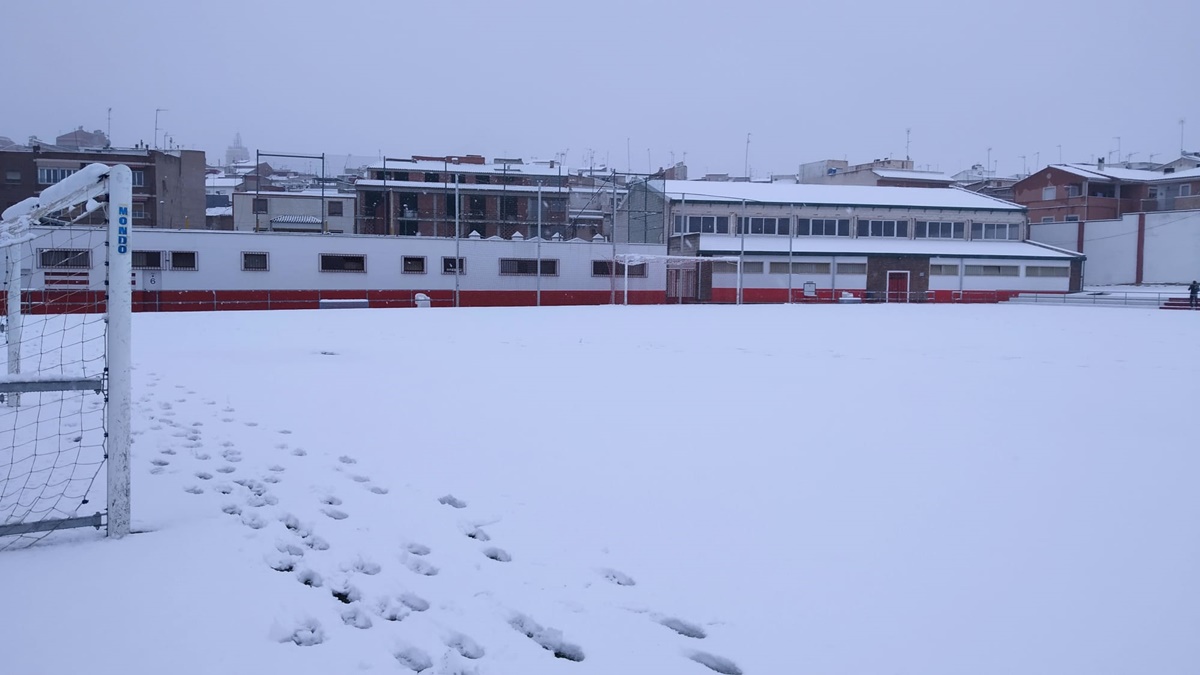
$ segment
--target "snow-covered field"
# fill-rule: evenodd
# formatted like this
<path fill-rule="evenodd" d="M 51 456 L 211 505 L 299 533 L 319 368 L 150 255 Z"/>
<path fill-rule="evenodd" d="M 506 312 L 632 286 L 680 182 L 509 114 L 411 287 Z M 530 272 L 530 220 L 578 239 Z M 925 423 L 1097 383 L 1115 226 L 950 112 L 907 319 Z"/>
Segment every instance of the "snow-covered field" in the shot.
<path fill-rule="evenodd" d="M 854 306 L 628 307 L 135 315 L 134 536 L 115 542 L 81 531 L 0 555 L 0 674 L 334 674 L 359 672 L 521 674 L 879 673 L 935 675 L 1194 674 L 1200 666 L 1200 447 L 1194 422 L 1200 394 L 1200 321 L 1193 313 L 1033 306 Z"/>

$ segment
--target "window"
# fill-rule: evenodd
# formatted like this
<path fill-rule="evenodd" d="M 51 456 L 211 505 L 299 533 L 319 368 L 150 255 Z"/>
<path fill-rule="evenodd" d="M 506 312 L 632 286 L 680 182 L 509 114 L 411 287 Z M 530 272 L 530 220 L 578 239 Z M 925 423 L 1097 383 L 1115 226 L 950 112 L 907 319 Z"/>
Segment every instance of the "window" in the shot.
<path fill-rule="evenodd" d="M 461 275 L 465 274 L 465 258 L 459 257 L 442 257 L 442 274 L 456 274 Z"/>
<path fill-rule="evenodd" d="M 487 175 L 476 175 L 475 180 L 475 184 L 491 184 L 491 177 Z"/>
<path fill-rule="evenodd" d="M 829 274 L 831 269 L 831 263 L 795 262 L 790 264 L 791 270 L 791 274 Z M 786 262 L 771 262 L 769 266 L 769 273 L 774 274 L 787 274 L 789 270 L 789 264 Z"/>
<path fill-rule="evenodd" d="M 1070 184 L 1066 186 L 1066 197 L 1079 197 L 1081 193 L 1081 184 Z"/>
<path fill-rule="evenodd" d="M 788 235 L 790 231 L 790 218 L 786 217 L 781 218 L 769 217 L 739 217 L 737 222 L 738 234 L 751 234 Z"/>
<path fill-rule="evenodd" d="M 1157 186 L 1152 186 L 1148 188 L 1147 199 L 1158 199 L 1159 193 Z"/>
<path fill-rule="evenodd" d="M 426 172 L 424 175 L 424 182 L 440 182 L 440 174 L 436 172 Z"/>
<path fill-rule="evenodd" d="M 504 196 L 500 198 L 500 219 L 505 220 L 514 220 L 518 218 L 518 199 L 514 196 Z"/>
<path fill-rule="evenodd" d="M 1079 216 L 1077 215 L 1066 215 L 1064 219 L 1067 222 L 1075 222 L 1079 221 Z"/>
<path fill-rule="evenodd" d="M 959 272 L 959 266 L 956 264 L 930 264 L 930 276 L 958 276 Z"/>
<path fill-rule="evenodd" d="M 1061 277 L 1065 278 L 1070 276 L 1070 267 L 1048 266 L 1025 266 L 1025 277 Z"/>
<path fill-rule="evenodd" d="M 11 184 L 20 183 L 22 176 L 20 170 L 6 170 L 5 175 L 5 182 Z"/>
<path fill-rule="evenodd" d="M 450 217 L 453 217 L 457 215 L 457 209 L 458 205 L 456 197 L 454 194 L 447 194 L 445 197 L 445 214 Z"/>
<path fill-rule="evenodd" d="M 867 263 L 837 263 L 837 273 L 840 275 L 863 275 L 867 274 Z"/>
<path fill-rule="evenodd" d="M 75 173 L 78 169 L 56 168 L 48 168 L 38 168 L 38 183 L 44 185 L 54 184 Z"/>
<path fill-rule="evenodd" d="M 685 233 L 685 223 L 686 225 L 686 233 L 708 233 L 729 234 L 729 216 L 674 216 L 675 233 L 680 234 Z"/>
<path fill-rule="evenodd" d="M 922 238 L 961 239 L 965 238 L 965 222 L 916 221 L 915 226 L 915 238 Z"/>
<path fill-rule="evenodd" d="M 538 275 L 538 259 L 528 258 L 515 258 L 507 259 L 501 258 L 500 263 L 500 275 Z M 558 259 L 542 259 L 541 264 L 541 276 L 558 276 Z"/>
<path fill-rule="evenodd" d="M 90 250 L 86 249 L 39 249 L 39 268 L 58 268 L 91 269 Z"/>
<path fill-rule="evenodd" d="M 737 274 L 737 263 L 730 261 L 714 261 L 712 264 L 712 270 L 714 274 Z"/>
<path fill-rule="evenodd" d="M 796 234 L 802 236 L 850 236 L 850 219 L 797 219 Z"/>
<path fill-rule="evenodd" d="M 860 220 L 858 223 L 858 237 L 884 237 L 907 238 L 908 234 L 908 220 Z"/>
<path fill-rule="evenodd" d="M 1020 240 L 1020 224 L 992 223 L 972 223 L 972 240 Z M 1054 218 L 1051 216 L 1041 218 L 1043 223 L 1047 223 L 1054 222 Z"/>
<path fill-rule="evenodd" d="M 132 170 L 132 187 L 144 187 L 145 183 L 145 174 L 144 170 Z"/>
<path fill-rule="evenodd" d="M 402 272 L 408 274 L 424 274 L 426 271 L 426 260 L 424 257 L 412 256 L 404 256 L 402 260 Z"/>
<path fill-rule="evenodd" d="M 145 207 L 144 203 L 134 203 L 132 209 L 132 218 L 135 220 L 144 220 L 147 216 L 145 211 Z"/>
<path fill-rule="evenodd" d="M 331 217 L 339 217 L 344 215 L 344 202 L 339 200 L 335 201 L 329 201 L 327 204 L 327 215 Z"/>
<path fill-rule="evenodd" d="M 242 271 L 269 271 L 268 260 L 269 262 L 268 253 L 264 252 L 242 252 Z"/>
<path fill-rule="evenodd" d="M 142 251 L 136 250 L 132 252 L 131 262 L 133 269 L 150 269 L 157 270 L 162 269 L 162 251 Z"/>
<path fill-rule="evenodd" d="M 486 197 L 482 196 L 470 196 L 468 201 L 469 213 L 470 216 L 476 218 L 482 218 L 486 217 Z"/>
<path fill-rule="evenodd" d="M 323 272 L 365 272 L 365 256 L 352 254 L 320 254 L 319 270 Z"/>
<path fill-rule="evenodd" d="M 194 251 L 172 251 L 170 254 L 171 270 L 179 270 L 194 271 L 198 269 L 197 264 L 197 253 Z"/>
<path fill-rule="evenodd" d="M 255 214 L 268 214 L 268 199 L 264 198 L 253 198 L 252 211 Z"/>
<path fill-rule="evenodd" d="M 965 265 L 964 274 L 967 276 L 989 276 L 1012 277 L 1019 276 L 1020 267 L 1015 265 L 1010 266 L 992 265 Z"/>
<path fill-rule="evenodd" d="M 1056 186 L 1048 186 L 1043 188 L 1042 193 L 1042 201 L 1051 201 L 1056 199 Z"/>
<path fill-rule="evenodd" d="M 625 276 L 628 269 L 628 277 L 647 277 L 647 263 L 642 263 L 626 266 L 626 264 L 621 262 L 616 262 L 616 276 L 621 277 Z M 613 265 L 611 260 L 594 260 L 592 263 L 592 276 L 599 277 L 607 277 L 612 276 Z"/>
<path fill-rule="evenodd" d="M 743 274 L 762 274 L 764 270 L 763 262 L 743 262 L 742 269 Z"/>
<path fill-rule="evenodd" d="M 1192 191 L 1191 188 L 1192 188 L 1191 184 L 1181 184 L 1179 190 L 1179 197 L 1185 197 L 1190 196 Z"/>
<path fill-rule="evenodd" d="M 1041 223 L 1051 223 L 1055 222 L 1055 218 L 1052 216 L 1046 216 L 1041 218 Z"/>

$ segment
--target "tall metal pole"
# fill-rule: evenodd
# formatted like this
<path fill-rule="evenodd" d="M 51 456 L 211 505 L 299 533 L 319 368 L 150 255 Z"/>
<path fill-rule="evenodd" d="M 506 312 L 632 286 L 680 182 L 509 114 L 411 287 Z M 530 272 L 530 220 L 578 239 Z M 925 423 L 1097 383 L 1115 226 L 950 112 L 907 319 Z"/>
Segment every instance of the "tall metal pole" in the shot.
<path fill-rule="evenodd" d="M 129 281 L 132 271 L 131 257 L 132 209 L 132 172 L 127 166 L 119 165 L 112 168 L 108 176 L 109 197 L 108 214 L 108 285 L 106 289 L 108 320 L 106 339 L 108 392 L 107 429 L 108 433 L 107 462 L 107 531 L 109 536 L 119 538 L 130 533 L 130 458 L 132 398 L 131 393 L 131 311 L 132 287 Z"/>
<path fill-rule="evenodd" d="M 537 188 L 537 203 L 536 207 L 537 229 L 536 252 L 536 306 L 541 306 L 541 256 L 542 216 L 542 186 L 539 184 Z"/>
<path fill-rule="evenodd" d="M 23 248 L 22 244 L 6 246 L 6 294 L 7 318 L 6 337 L 8 350 L 7 361 L 7 371 L 9 375 L 19 375 L 21 371 L 21 335 L 22 331 L 21 298 L 20 254 Z M 20 393 L 13 392 L 8 395 L 6 401 L 9 406 L 16 407 L 20 405 Z"/>
<path fill-rule="evenodd" d="M 793 245 L 794 237 L 791 230 L 790 215 L 789 216 L 789 233 L 788 238 L 789 242 L 788 257 L 788 296 L 787 303 L 791 304 L 793 301 Z M 792 211 L 795 210 L 793 205 Z"/>
<path fill-rule="evenodd" d="M 610 276 L 610 305 L 616 305 L 616 295 L 615 276 L 617 260 L 616 259 L 617 254 L 616 239 L 615 233 L 616 229 L 617 209 L 616 172 L 613 168 L 611 177 L 612 197 L 612 210 L 609 235 L 611 239 L 613 252 L 612 265 L 612 273 Z"/>
<path fill-rule="evenodd" d="M 459 194 L 459 182 L 457 172 L 454 181 L 455 186 L 454 190 L 455 200 L 454 230 L 455 252 L 454 307 L 460 307 L 459 300 L 461 268 L 462 260 L 460 250 L 460 222 L 461 200 Z"/>

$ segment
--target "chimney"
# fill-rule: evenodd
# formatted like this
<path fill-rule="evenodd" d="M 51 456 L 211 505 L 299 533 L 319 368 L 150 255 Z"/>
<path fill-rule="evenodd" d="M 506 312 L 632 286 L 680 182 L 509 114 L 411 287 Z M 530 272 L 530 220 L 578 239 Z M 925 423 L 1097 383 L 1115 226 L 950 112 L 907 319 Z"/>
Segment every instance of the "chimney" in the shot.
<path fill-rule="evenodd" d="M 1105 167 L 1105 161 L 1103 157 L 1097 159 L 1097 166 L 1099 170 L 1103 170 Z"/>

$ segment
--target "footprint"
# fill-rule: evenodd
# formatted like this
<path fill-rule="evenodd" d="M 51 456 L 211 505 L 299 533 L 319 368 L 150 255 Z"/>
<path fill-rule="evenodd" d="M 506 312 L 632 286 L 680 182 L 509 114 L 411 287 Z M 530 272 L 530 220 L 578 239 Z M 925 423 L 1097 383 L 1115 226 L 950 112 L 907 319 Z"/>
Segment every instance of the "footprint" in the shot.
<path fill-rule="evenodd" d="M 331 592 L 334 598 L 345 604 L 350 604 L 361 599 L 361 594 L 359 590 L 345 581 L 343 581 L 331 586 Z"/>
<path fill-rule="evenodd" d="M 355 482 L 363 483 L 367 482 L 371 479 L 365 476 L 359 475 L 351 475 L 350 478 Z"/>
<path fill-rule="evenodd" d="M 432 668 L 433 664 L 432 660 L 428 654 L 419 648 L 411 646 L 407 646 L 400 649 L 392 654 L 403 668 L 404 667 L 416 673 L 420 673 L 428 670 Z"/>
<path fill-rule="evenodd" d="M 242 510 L 240 506 L 236 504 L 227 504 L 222 507 L 222 511 L 227 514 L 232 515 L 242 515 Z"/>
<path fill-rule="evenodd" d="M 176 450 L 170 448 L 166 448 L 159 451 L 162 454 L 172 456 L 176 454 Z"/>
<path fill-rule="evenodd" d="M 388 488 L 383 487 L 375 485 L 368 488 L 370 492 L 381 495 L 385 495 L 389 492 Z"/>
<path fill-rule="evenodd" d="M 276 475 L 268 475 L 263 478 L 263 482 L 274 484 L 281 482 L 281 478 Z"/>
<path fill-rule="evenodd" d="M 169 461 L 161 458 L 155 458 L 150 461 L 153 466 L 164 467 L 169 465 Z"/>
<path fill-rule="evenodd" d="M 234 447 L 235 443 L 231 441 L 227 440 L 223 441 L 219 444 L 222 447 L 226 448 L 230 448 Z"/>
<path fill-rule="evenodd" d="M 261 529 L 267 526 L 267 521 L 262 516 L 255 512 L 250 512 L 242 514 L 242 522 L 244 524 L 252 529 Z"/>
<path fill-rule="evenodd" d="M 278 642 L 284 643 L 291 642 L 299 646 L 315 646 L 323 643 L 326 639 L 324 631 L 318 620 L 311 618 L 305 618 L 296 622 L 293 628 L 289 630 L 278 630 L 273 635 Z"/>
<path fill-rule="evenodd" d="M 341 499 L 332 495 L 328 495 L 321 498 L 320 501 L 323 504 L 334 506 L 339 506 L 343 503 Z"/>
<path fill-rule="evenodd" d="M 668 617 L 657 620 L 657 622 L 683 636 L 696 639 L 705 639 L 707 635 L 703 628 L 689 622 L 673 617 Z"/>
<path fill-rule="evenodd" d="M 216 471 L 226 474 L 233 473 L 236 469 L 235 467 L 227 465 L 216 468 Z"/>
<path fill-rule="evenodd" d="M 278 505 L 278 498 L 270 494 L 259 495 L 255 494 L 246 499 L 248 505 L 255 508 L 270 505 Z"/>
<path fill-rule="evenodd" d="M 301 448 L 296 448 L 292 450 L 292 455 L 297 456 L 306 456 L 307 452 Z"/>
<path fill-rule="evenodd" d="M 526 636 L 545 649 L 552 652 L 555 657 L 581 663 L 584 659 L 584 654 L 581 647 L 563 640 L 561 631 L 551 628 L 545 628 L 528 616 L 521 614 L 516 614 L 508 621 L 512 627 Z"/>
<path fill-rule="evenodd" d="M 412 593 L 401 593 L 398 599 L 406 606 L 414 611 L 421 612 L 428 610 L 430 606 L 429 602 L 418 596 Z"/>
<path fill-rule="evenodd" d="M 456 651 L 465 658 L 475 660 L 483 657 L 485 653 L 483 647 L 467 635 L 456 632 L 450 632 L 444 639 L 445 645 Z"/>
<path fill-rule="evenodd" d="M 296 557 L 304 557 L 304 549 L 301 547 L 293 543 L 284 541 L 276 541 L 276 548 L 279 552 Z"/>
<path fill-rule="evenodd" d="M 282 514 L 279 519 L 284 525 L 286 529 L 295 533 L 303 539 L 311 535 L 311 527 L 301 523 L 297 517 L 291 514 Z"/>
<path fill-rule="evenodd" d="M 498 548 L 492 547 L 484 550 L 483 553 L 489 559 L 501 562 L 511 562 L 511 557 L 505 550 Z"/>
<path fill-rule="evenodd" d="M 254 427 L 258 426 L 258 422 L 248 421 L 244 423 L 244 424 L 249 427 Z"/>
<path fill-rule="evenodd" d="M 378 615 L 386 621 L 400 621 L 409 615 L 410 611 L 409 607 L 398 598 L 389 597 L 385 597 L 375 603 L 375 610 Z"/>
<path fill-rule="evenodd" d="M 235 418 L 228 417 L 224 417 L 220 419 L 222 420 L 221 421 L 226 423 L 233 422 Z"/>
<path fill-rule="evenodd" d="M 346 455 L 341 455 L 338 459 L 341 463 L 346 464 L 353 464 L 357 463 L 357 460 L 351 457 Z"/>
<path fill-rule="evenodd" d="M 333 508 L 326 508 L 321 510 L 325 515 L 335 520 L 343 520 L 349 517 L 346 512 Z"/>
<path fill-rule="evenodd" d="M 343 569 L 350 572 L 356 572 L 371 576 L 378 575 L 382 567 L 378 564 L 359 557 L 347 565 L 343 565 Z"/>
<path fill-rule="evenodd" d="M 478 527 L 472 526 L 465 531 L 466 537 L 482 542 L 486 542 L 490 541 L 490 536 L 484 531 Z"/>
<path fill-rule="evenodd" d="M 428 546 L 418 543 L 409 543 L 405 545 L 405 549 L 410 553 L 414 555 L 423 556 L 427 555 L 432 551 Z"/>
<path fill-rule="evenodd" d="M 615 569 L 604 569 L 600 571 L 604 578 L 612 583 L 621 586 L 632 586 L 636 585 L 635 579 Z"/>
<path fill-rule="evenodd" d="M 372 627 L 372 622 L 368 613 L 359 607 L 349 607 L 341 613 L 341 620 L 347 625 L 362 629 L 368 629 Z"/>
<path fill-rule="evenodd" d="M 218 484 L 215 488 L 216 491 L 227 496 L 233 492 L 233 488 L 231 485 L 222 483 L 223 484 Z"/>
<path fill-rule="evenodd" d="M 418 556 L 405 559 L 404 563 L 409 570 L 417 574 L 425 576 L 434 576 L 438 574 L 439 569 Z"/>
<path fill-rule="evenodd" d="M 281 572 L 290 572 L 294 570 L 295 566 L 295 560 L 288 556 L 284 555 L 268 556 L 268 564 L 271 569 Z"/>
<path fill-rule="evenodd" d="M 281 472 L 285 471 L 285 467 L 275 464 L 268 467 L 268 470 L 275 472 Z"/>
<path fill-rule="evenodd" d="M 198 452 L 193 455 L 196 459 L 202 461 L 206 461 L 210 459 L 211 455 L 207 453 Z"/>
<path fill-rule="evenodd" d="M 457 509 L 461 509 L 467 506 L 466 502 L 458 499 L 452 495 L 448 494 L 438 499 L 439 503 L 451 506 Z"/>
<path fill-rule="evenodd" d="M 184 491 L 191 494 L 201 494 L 205 491 L 198 486 L 188 486 L 188 487 L 184 488 Z"/>
<path fill-rule="evenodd" d="M 704 652 L 696 651 L 689 655 L 690 659 L 722 675 L 743 675 L 743 671 L 733 662 L 725 658 Z"/>
<path fill-rule="evenodd" d="M 158 475 L 163 473 L 164 469 L 161 467 L 155 467 L 150 469 L 149 473 L 153 475 Z"/>
<path fill-rule="evenodd" d="M 195 473 L 195 477 L 201 480 L 209 480 L 212 478 L 212 474 L 206 472 L 200 471 Z"/>
<path fill-rule="evenodd" d="M 310 535 L 302 538 L 303 543 L 311 549 L 321 551 L 330 549 L 330 545 L 321 537 L 314 535 Z"/>
<path fill-rule="evenodd" d="M 297 580 L 304 585 L 315 588 L 323 586 L 323 580 L 318 573 L 305 567 L 297 572 Z"/>

